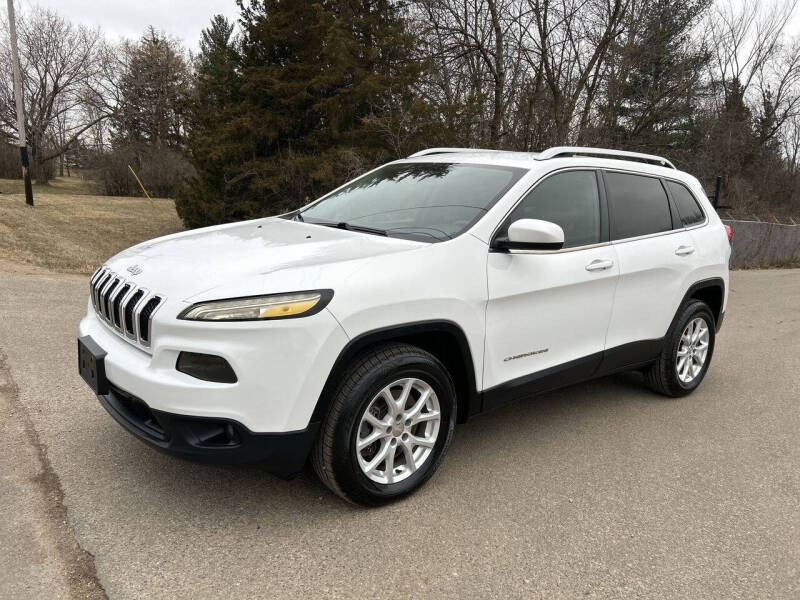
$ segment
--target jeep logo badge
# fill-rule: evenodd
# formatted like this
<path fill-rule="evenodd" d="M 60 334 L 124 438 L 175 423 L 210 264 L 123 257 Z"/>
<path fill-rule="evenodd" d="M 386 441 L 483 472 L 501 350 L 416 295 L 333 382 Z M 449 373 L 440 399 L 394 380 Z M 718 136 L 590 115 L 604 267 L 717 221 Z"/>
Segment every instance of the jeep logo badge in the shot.
<path fill-rule="evenodd" d="M 128 266 L 126 270 L 135 276 L 141 273 L 143 269 L 137 264 L 133 264 L 135 265 Z"/>

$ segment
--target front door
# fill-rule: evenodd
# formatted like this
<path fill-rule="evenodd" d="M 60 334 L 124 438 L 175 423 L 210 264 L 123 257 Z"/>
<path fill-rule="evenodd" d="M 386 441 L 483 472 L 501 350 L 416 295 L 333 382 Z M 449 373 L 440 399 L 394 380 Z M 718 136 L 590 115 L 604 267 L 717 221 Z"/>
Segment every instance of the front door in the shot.
<path fill-rule="evenodd" d="M 510 223 L 523 218 L 533 218 L 557 223 L 565 232 L 564 249 L 556 251 L 528 251 L 490 252 L 488 259 L 488 302 L 486 320 L 486 345 L 484 374 L 485 408 L 590 376 L 601 362 L 619 271 L 614 247 L 608 243 L 607 224 L 596 172 L 592 170 L 566 170 L 549 176 L 537 184 L 508 216 L 496 235 L 504 235 Z"/>

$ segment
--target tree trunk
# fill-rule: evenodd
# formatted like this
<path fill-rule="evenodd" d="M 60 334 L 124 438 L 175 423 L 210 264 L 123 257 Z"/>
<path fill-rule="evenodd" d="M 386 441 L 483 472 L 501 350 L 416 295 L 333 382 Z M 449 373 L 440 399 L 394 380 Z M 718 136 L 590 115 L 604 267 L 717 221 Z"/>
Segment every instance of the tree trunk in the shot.
<path fill-rule="evenodd" d="M 40 185 L 48 185 L 50 178 L 45 163 L 35 163 L 36 175 L 36 183 Z"/>
<path fill-rule="evenodd" d="M 496 8 L 494 0 L 489 0 L 489 7 L 494 31 L 495 43 L 494 70 L 494 82 L 493 113 L 490 125 L 490 143 L 492 148 L 498 147 L 500 142 L 502 124 L 504 119 L 504 97 L 506 77 L 505 64 L 503 31 Z"/>
<path fill-rule="evenodd" d="M 49 181 L 49 174 L 47 170 L 45 162 L 41 160 L 42 153 L 37 140 L 35 136 L 31 136 L 30 153 L 33 170 L 33 175 L 37 183 L 41 185 L 46 185 Z"/>

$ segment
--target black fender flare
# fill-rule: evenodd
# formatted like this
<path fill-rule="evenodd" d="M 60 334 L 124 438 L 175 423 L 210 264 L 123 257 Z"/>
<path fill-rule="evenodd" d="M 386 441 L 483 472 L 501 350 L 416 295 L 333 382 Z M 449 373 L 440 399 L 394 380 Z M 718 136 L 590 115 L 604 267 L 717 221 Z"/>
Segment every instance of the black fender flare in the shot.
<path fill-rule="evenodd" d="M 482 395 L 477 389 L 474 364 L 468 340 L 462 328 L 454 322 L 446 320 L 427 320 L 389 326 L 367 331 L 351 339 L 340 352 L 332 367 L 318 399 L 311 418 L 311 423 L 320 422 L 325 418 L 334 389 L 338 382 L 338 376 L 355 357 L 369 347 L 382 342 L 403 341 L 414 344 L 414 340 L 437 334 L 449 337 L 457 342 L 460 357 L 445 357 L 437 356 L 443 363 L 462 367 L 459 373 L 452 373 L 458 396 L 458 421 L 462 422 L 482 411 Z M 417 343 L 424 349 L 426 345 Z"/>
<path fill-rule="evenodd" d="M 673 319 L 670 324 L 670 330 L 678 318 L 681 307 L 684 306 L 688 299 L 693 297 L 700 291 L 706 289 L 718 289 L 721 295 L 719 310 L 718 314 L 714 314 L 715 320 L 715 331 L 718 333 L 721 327 L 724 315 L 725 287 L 725 281 L 720 277 L 714 277 L 695 282 L 687 290 L 677 307 Z"/>

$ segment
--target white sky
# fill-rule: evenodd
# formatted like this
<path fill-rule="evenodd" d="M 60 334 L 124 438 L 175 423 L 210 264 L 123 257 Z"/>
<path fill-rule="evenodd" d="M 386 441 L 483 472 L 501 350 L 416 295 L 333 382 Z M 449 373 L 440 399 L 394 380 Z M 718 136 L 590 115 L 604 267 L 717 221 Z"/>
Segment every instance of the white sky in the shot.
<path fill-rule="evenodd" d="M 797 37 L 800 33 L 800 6 L 798 8 L 790 21 L 787 25 L 786 34 L 793 37 Z"/>
<path fill-rule="evenodd" d="M 111 40 L 119 38 L 139 38 L 149 25 L 153 25 L 158 30 L 182 40 L 186 47 L 195 52 L 199 49 L 199 42 L 201 30 L 207 27 L 213 14 L 223 14 L 234 22 L 240 13 L 234 0 L 35 0 L 14 0 L 18 11 L 25 11 L 36 5 L 52 9 L 72 21 L 100 27 Z"/>
<path fill-rule="evenodd" d="M 14 0 L 18 10 L 25 10 L 37 4 L 54 10 L 73 21 L 100 27 L 110 39 L 140 37 L 148 26 L 152 25 L 158 30 L 182 40 L 186 47 L 195 52 L 199 47 L 200 31 L 208 25 L 212 16 L 220 13 L 235 21 L 239 13 L 235 0 Z M 800 35 L 800 5 L 785 32 L 791 36 Z M 759 0 L 736 0 L 746 2 Z"/>

